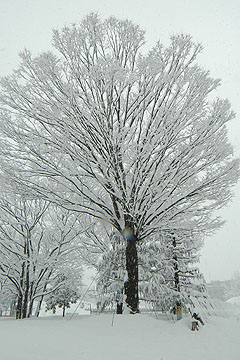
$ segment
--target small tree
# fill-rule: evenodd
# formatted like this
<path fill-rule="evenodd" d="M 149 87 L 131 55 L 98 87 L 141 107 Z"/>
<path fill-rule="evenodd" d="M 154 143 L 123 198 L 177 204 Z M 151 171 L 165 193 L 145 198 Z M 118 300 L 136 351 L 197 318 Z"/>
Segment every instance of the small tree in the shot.
<path fill-rule="evenodd" d="M 2 88 L 0 99 L 2 105 L 1 142 L 2 161 L 5 169 L 19 185 L 31 189 L 51 201 L 72 210 L 88 214 L 112 225 L 126 240 L 126 268 L 128 275 L 128 304 L 133 313 L 138 311 L 138 265 L 137 244 L 145 239 L 150 241 L 159 229 L 171 231 L 181 228 L 208 233 L 209 229 L 218 228 L 219 222 L 211 217 L 213 211 L 225 205 L 231 197 L 230 188 L 238 179 L 238 162 L 232 158 L 232 148 L 228 142 L 226 125 L 234 116 L 227 100 L 211 100 L 210 95 L 219 85 L 219 80 L 212 79 L 207 71 L 200 68 L 194 61 L 202 48 L 199 44 L 194 44 L 190 36 L 172 36 L 170 46 L 165 47 L 159 42 L 146 54 L 140 53 L 144 41 L 144 32 L 130 21 L 123 21 L 112 18 L 102 21 L 94 13 L 84 19 L 80 24 L 54 31 L 53 42 L 55 53 L 46 52 L 34 58 L 27 49 L 21 53 L 22 62 L 18 70 L 1 81 Z"/>
<path fill-rule="evenodd" d="M 141 251 L 139 251 L 140 275 L 140 287 L 143 298 L 163 310 L 169 310 L 179 304 L 186 309 L 192 302 L 191 298 L 196 298 L 203 303 L 207 297 L 204 280 L 202 275 L 196 265 L 199 260 L 199 253 L 202 243 L 202 239 L 193 232 L 181 231 L 168 233 L 160 232 L 154 241 L 142 245 Z"/>
<path fill-rule="evenodd" d="M 74 278 L 72 279 L 67 278 L 65 275 L 63 275 L 57 279 L 55 286 L 59 284 L 61 284 L 61 286 L 56 290 L 50 293 L 46 298 L 46 310 L 52 310 L 55 315 L 56 309 L 57 307 L 62 308 L 62 315 L 64 318 L 67 307 L 68 308 L 70 308 L 71 304 L 75 304 L 79 299 L 79 289 Z"/>

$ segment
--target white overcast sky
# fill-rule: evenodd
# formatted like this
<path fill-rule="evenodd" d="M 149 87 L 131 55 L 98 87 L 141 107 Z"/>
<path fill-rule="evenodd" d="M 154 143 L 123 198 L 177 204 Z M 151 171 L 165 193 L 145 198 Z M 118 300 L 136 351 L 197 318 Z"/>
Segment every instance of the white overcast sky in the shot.
<path fill-rule="evenodd" d="M 240 0 L 234 0 L 0 0 L 0 77 L 9 73 L 18 65 L 18 53 L 25 47 L 35 53 L 51 48 L 51 30 L 80 20 L 90 12 L 98 12 L 102 17 L 115 16 L 123 19 L 127 18 L 140 25 L 146 32 L 146 39 L 151 44 L 160 39 L 166 44 L 169 36 L 174 33 L 186 33 L 191 34 L 194 40 L 203 44 L 204 51 L 197 61 L 210 71 L 212 76 L 222 79 L 222 85 L 218 92 L 218 96 L 229 99 L 236 114 L 236 119 L 229 125 L 229 137 L 234 147 L 236 156 L 240 156 L 240 103 L 239 99 L 240 93 Z M 240 271 L 240 204 L 240 183 L 234 188 L 235 198 L 220 214 L 227 221 L 224 227 L 213 236 L 206 239 L 202 252 L 200 268 L 204 273 L 207 281 L 219 279 L 229 279 L 235 271 Z"/>

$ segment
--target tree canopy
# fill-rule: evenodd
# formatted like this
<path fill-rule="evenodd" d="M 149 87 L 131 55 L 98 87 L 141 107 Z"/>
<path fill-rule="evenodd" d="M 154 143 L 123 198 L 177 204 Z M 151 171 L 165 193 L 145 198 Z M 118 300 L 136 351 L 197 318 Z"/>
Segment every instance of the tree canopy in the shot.
<path fill-rule="evenodd" d="M 144 51 L 145 38 L 142 30 L 130 21 L 122 21 L 112 17 L 103 21 L 95 14 L 90 14 L 80 23 L 53 32 L 53 52 L 45 52 L 35 57 L 26 49 L 21 54 L 21 64 L 15 72 L 1 81 L 1 147 L 3 167 L 19 186 L 35 192 L 40 196 L 72 210 L 85 213 L 107 222 L 120 232 L 127 228 L 133 233 L 133 242 L 148 238 L 160 230 L 164 232 L 181 231 L 210 232 L 222 223 L 212 217 L 213 211 L 225 205 L 231 197 L 231 186 L 236 183 L 238 176 L 238 160 L 233 159 L 232 148 L 228 141 L 226 125 L 234 116 L 228 101 L 219 99 L 212 100 L 212 94 L 221 82 L 210 77 L 209 72 L 203 69 L 195 61 L 202 47 L 194 43 L 189 35 L 177 35 L 171 37 L 169 46 L 165 47 L 159 42 L 148 52 Z M 136 257 L 136 251 L 132 248 L 129 253 L 131 258 Z"/>

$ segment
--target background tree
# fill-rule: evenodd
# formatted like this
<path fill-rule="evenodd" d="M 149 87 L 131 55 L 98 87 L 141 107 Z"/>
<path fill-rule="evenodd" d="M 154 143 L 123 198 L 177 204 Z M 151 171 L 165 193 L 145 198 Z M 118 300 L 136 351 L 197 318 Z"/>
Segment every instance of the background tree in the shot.
<path fill-rule="evenodd" d="M 112 18 L 102 21 L 94 14 L 90 14 L 80 24 L 54 31 L 53 39 L 54 53 L 46 52 L 34 58 L 27 49 L 21 53 L 22 62 L 18 70 L 1 81 L 2 125 L 1 146 L 3 167 L 21 186 L 25 186 L 52 201 L 72 210 L 85 213 L 107 222 L 126 237 L 126 267 L 128 275 L 128 304 L 133 313 L 138 311 L 138 267 L 137 244 L 145 239 L 150 240 L 159 229 L 171 232 L 180 228 L 208 233 L 209 229 L 218 228 L 219 222 L 211 217 L 213 211 L 225 205 L 231 197 L 230 187 L 238 180 L 238 162 L 232 158 L 232 149 L 227 139 L 226 123 L 234 117 L 227 100 L 212 100 L 211 93 L 219 86 L 219 80 L 212 79 L 207 72 L 196 64 L 195 59 L 202 49 L 200 45 L 193 43 L 190 36 L 173 36 L 169 46 L 165 47 L 159 42 L 147 54 L 139 53 L 145 42 L 143 30 L 129 21 L 123 21 Z"/>
<path fill-rule="evenodd" d="M 66 309 L 70 308 L 71 304 L 76 304 L 80 297 L 80 283 L 79 274 L 73 274 L 68 268 L 68 273 L 64 272 L 63 276 L 59 276 L 54 284 L 54 288 L 57 289 L 53 291 L 48 295 L 47 295 L 45 299 L 46 305 L 46 310 L 52 310 L 55 315 L 57 307 L 62 308 L 62 316 L 65 317 Z"/>
<path fill-rule="evenodd" d="M 6 314 L 7 310 L 10 316 L 14 316 L 15 314 L 15 305 L 16 301 L 15 290 L 13 286 L 10 286 L 13 284 L 9 284 L 9 283 L 6 278 L 1 276 L 1 271 L 0 274 L 0 315 L 1 317 L 4 311 L 5 311 Z M 1 261 L 1 255 L 0 257 L 0 263 Z"/>
<path fill-rule="evenodd" d="M 45 201 L 28 201 L 21 197 L 16 195 L 16 199 L 12 200 L 12 204 L 9 200 L 1 200 L 0 206 L 1 212 L 0 235 L 1 267 L 1 275 L 7 278 L 10 283 L 14 285 L 17 293 L 17 305 L 16 314 L 17 318 L 25 318 L 28 314 L 28 307 L 33 290 L 33 286 L 35 276 L 30 275 L 35 274 L 36 268 L 35 264 L 36 260 L 33 248 L 34 240 L 37 245 L 37 249 L 42 239 L 42 232 L 37 233 L 36 229 L 40 222 L 43 215 L 47 209 L 48 205 Z"/>
<path fill-rule="evenodd" d="M 12 194 L 11 203 L 8 195 L 8 200 L 0 199 L 0 274 L 1 278 L 6 280 L 8 287 L 17 298 L 16 317 L 21 318 L 30 317 L 32 313 L 34 302 L 39 299 L 39 305 L 37 311 L 38 316 L 42 301 L 44 296 L 55 289 L 51 283 L 60 277 L 62 264 L 77 269 L 81 275 L 81 265 L 78 253 L 78 238 L 81 231 L 77 217 L 65 210 L 55 207 L 50 207 L 48 203 L 41 199 L 26 199 L 21 195 Z M 78 222 L 78 230 L 73 226 Z M 58 280 L 57 287 L 61 285 Z"/>

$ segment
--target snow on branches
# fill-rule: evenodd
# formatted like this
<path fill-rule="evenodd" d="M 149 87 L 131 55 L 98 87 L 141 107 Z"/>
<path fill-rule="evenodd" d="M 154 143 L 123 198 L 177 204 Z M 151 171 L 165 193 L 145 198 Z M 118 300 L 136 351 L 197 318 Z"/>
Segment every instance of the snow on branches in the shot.
<path fill-rule="evenodd" d="M 234 159 L 227 135 L 226 125 L 234 116 L 227 100 L 212 100 L 212 94 L 219 85 L 219 80 L 214 79 L 196 63 L 197 56 L 202 49 L 201 45 L 194 43 L 190 36 L 182 35 L 172 36 L 170 46 L 165 47 L 159 42 L 147 53 L 141 52 L 145 40 L 143 31 L 131 22 L 110 18 L 102 22 L 96 14 L 90 14 L 79 24 L 54 31 L 53 36 L 54 53 L 45 52 L 34 58 L 27 49 L 21 53 L 21 64 L 17 71 L 1 80 L 1 160 L 3 168 L 18 184 L 19 188 L 25 187 L 48 200 L 71 210 L 84 213 L 109 223 L 120 233 L 128 226 L 134 234 L 133 243 L 154 236 L 160 229 L 166 231 L 190 231 L 207 234 L 221 225 L 220 221 L 212 216 L 213 212 L 227 203 L 231 197 L 231 186 L 235 184 L 239 175 L 238 160 Z M 137 256 L 135 251 L 128 242 L 128 251 Z M 129 270 L 128 275 L 137 279 L 137 273 Z M 135 257 L 133 268 L 138 265 Z"/>

